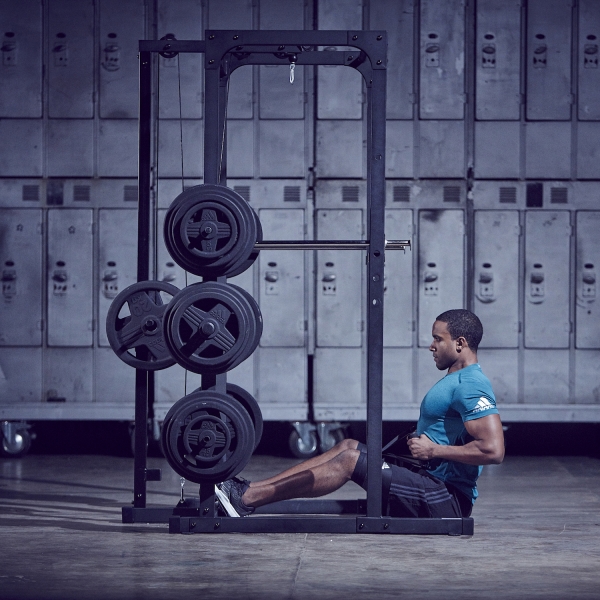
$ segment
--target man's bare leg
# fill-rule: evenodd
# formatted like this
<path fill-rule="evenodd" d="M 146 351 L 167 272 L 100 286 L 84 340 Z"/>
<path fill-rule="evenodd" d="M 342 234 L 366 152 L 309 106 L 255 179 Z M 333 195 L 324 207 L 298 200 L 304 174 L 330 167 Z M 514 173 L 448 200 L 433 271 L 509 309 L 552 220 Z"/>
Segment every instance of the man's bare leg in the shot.
<path fill-rule="evenodd" d="M 346 450 L 355 450 L 359 443 L 355 440 L 349 439 L 345 439 L 326 452 L 321 455 L 318 455 L 267 479 L 253 482 L 250 483 L 250 488 L 258 487 L 271 484 L 301 472 L 309 470 L 324 464 L 328 462 Z"/>
<path fill-rule="evenodd" d="M 245 505 L 251 507 L 257 507 L 274 502 L 295 498 L 305 498 L 322 496 L 338 489 L 350 479 L 354 471 L 360 452 L 355 448 L 343 448 L 331 458 L 325 462 L 311 459 L 273 478 L 258 483 L 259 485 L 249 487 L 243 495 L 242 500 Z M 324 453 L 319 459 L 324 457 L 329 453 Z"/>

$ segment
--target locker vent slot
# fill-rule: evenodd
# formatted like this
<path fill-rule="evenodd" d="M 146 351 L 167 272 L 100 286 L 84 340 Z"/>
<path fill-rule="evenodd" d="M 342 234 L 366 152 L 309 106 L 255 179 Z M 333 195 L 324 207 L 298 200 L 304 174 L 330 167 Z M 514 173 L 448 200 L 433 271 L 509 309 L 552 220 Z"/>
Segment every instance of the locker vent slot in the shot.
<path fill-rule="evenodd" d="M 528 183 L 526 190 L 526 207 L 543 207 L 543 183 Z"/>
<path fill-rule="evenodd" d="M 63 205 L 64 201 L 64 185 L 62 181 L 49 181 L 47 185 L 46 194 L 46 201 L 47 205 L 54 205 L 58 206 Z"/>
<path fill-rule="evenodd" d="M 552 187 L 550 191 L 550 202 L 553 204 L 566 204 L 568 201 L 568 188 L 564 187 Z"/>
<path fill-rule="evenodd" d="M 461 190 L 459 186 L 444 186 L 443 191 L 443 202 L 460 202 Z"/>
<path fill-rule="evenodd" d="M 125 185 L 124 188 L 124 198 L 123 198 L 125 202 L 138 202 L 138 186 L 134 185 Z"/>
<path fill-rule="evenodd" d="M 234 186 L 234 191 L 238 193 L 241 196 L 249 203 L 250 201 L 250 186 Z"/>
<path fill-rule="evenodd" d="M 284 202 L 300 202 L 300 186 L 284 186 L 283 198 Z"/>
<path fill-rule="evenodd" d="M 359 186 L 342 186 L 342 202 L 359 202 Z"/>
<path fill-rule="evenodd" d="M 22 185 L 22 201 L 40 201 L 39 189 L 39 185 Z"/>
<path fill-rule="evenodd" d="M 90 185 L 74 185 L 73 192 L 73 200 L 76 202 L 90 202 Z"/>
<path fill-rule="evenodd" d="M 516 187 L 499 187 L 499 203 L 516 203 L 517 199 L 517 191 Z"/>
<path fill-rule="evenodd" d="M 410 202 L 410 186 L 393 186 L 393 202 Z"/>

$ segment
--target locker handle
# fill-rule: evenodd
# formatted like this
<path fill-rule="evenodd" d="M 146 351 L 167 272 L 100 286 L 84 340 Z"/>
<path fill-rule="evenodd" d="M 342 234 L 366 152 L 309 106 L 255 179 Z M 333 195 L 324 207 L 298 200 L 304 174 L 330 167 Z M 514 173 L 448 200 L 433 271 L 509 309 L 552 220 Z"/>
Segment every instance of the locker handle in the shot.
<path fill-rule="evenodd" d="M 3 271 L 2 277 L 1 280 L 4 281 L 14 281 L 17 279 L 16 272 L 12 270 L 10 271 L 6 270 L 8 271 Z"/>
<path fill-rule="evenodd" d="M 162 280 L 162 281 L 167 282 L 171 282 L 176 280 L 176 275 L 174 274 L 165 274 L 165 275 Z"/>
<path fill-rule="evenodd" d="M 479 282 L 487 284 L 487 283 L 491 283 L 493 279 L 492 275 L 488 273 L 481 273 L 479 278 Z"/>
<path fill-rule="evenodd" d="M 102 281 L 114 281 L 118 279 L 118 275 L 115 271 L 111 271 L 104 274 Z"/>
<path fill-rule="evenodd" d="M 62 271 L 59 271 L 54 273 L 52 278 L 54 281 L 61 282 L 65 282 L 68 280 L 68 276 L 66 272 Z"/>
<path fill-rule="evenodd" d="M 540 273 L 532 273 L 531 276 L 531 283 L 538 284 L 543 283 L 544 279 L 544 275 Z"/>
<path fill-rule="evenodd" d="M 589 273 L 583 275 L 583 282 L 587 284 L 592 284 L 596 283 L 596 278 L 594 274 L 589 274 Z"/>
<path fill-rule="evenodd" d="M 332 282 L 336 280 L 336 275 L 332 273 L 327 273 L 323 275 L 322 281 L 325 282 Z"/>
<path fill-rule="evenodd" d="M 427 283 L 433 282 L 437 280 L 438 279 L 438 275 L 436 273 L 428 272 L 424 274 L 424 281 Z"/>
<path fill-rule="evenodd" d="M 265 280 L 272 283 L 277 282 L 279 278 L 279 274 L 276 272 L 267 272 L 265 275 Z"/>

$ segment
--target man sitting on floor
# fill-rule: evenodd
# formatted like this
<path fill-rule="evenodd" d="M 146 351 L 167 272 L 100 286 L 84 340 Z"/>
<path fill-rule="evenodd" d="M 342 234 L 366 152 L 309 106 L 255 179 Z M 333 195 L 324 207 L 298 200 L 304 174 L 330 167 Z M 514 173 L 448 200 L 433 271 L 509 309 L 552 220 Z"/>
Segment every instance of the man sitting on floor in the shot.
<path fill-rule="evenodd" d="M 433 340 L 429 348 L 438 370 L 447 370 L 447 374 L 431 388 L 422 401 L 415 436 L 406 442 L 414 459 L 430 462 L 428 466 L 417 470 L 382 463 L 383 496 L 389 499 L 384 512 L 393 517 L 468 517 L 478 493 L 476 483 L 484 464 L 500 464 L 504 456 L 503 430 L 490 382 L 477 363 L 477 349 L 483 334 L 483 328 L 479 318 L 470 311 L 455 308 L 438 316 L 432 327 Z M 215 492 L 222 506 L 230 516 L 247 516 L 260 506 L 285 499 L 318 497 L 334 491 L 351 479 L 366 489 L 367 463 L 366 445 L 351 439 L 345 439 L 327 452 L 310 459 L 266 480 L 252 482 L 239 478 L 233 478 L 215 486 Z"/>

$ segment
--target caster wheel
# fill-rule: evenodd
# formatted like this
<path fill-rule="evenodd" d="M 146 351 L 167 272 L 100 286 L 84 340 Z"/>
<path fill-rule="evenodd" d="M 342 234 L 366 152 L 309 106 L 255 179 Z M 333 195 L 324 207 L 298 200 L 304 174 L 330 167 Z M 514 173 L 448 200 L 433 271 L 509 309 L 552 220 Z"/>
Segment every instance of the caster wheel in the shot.
<path fill-rule="evenodd" d="M 8 440 L 6 437 L 2 436 L 2 442 L 0 446 L 0 456 L 11 458 L 21 458 L 27 454 L 31 447 L 32 437 L 30 433 L 27 429 L 23 429 L 16 431 L 12 440 Z"/>
<path fill-rule="evenodd" d="M 318 442 L 316 432 L 312 430 L 309 434 L 309 439 L 308 443 L 302 438 L 300 436 L 296 430 L 293 430 L 290 435 L 289 440 L 289 446 L 290 450 L 295 457 L 303 459 L 307 459 L 316 456 L 318 453 Z"/>

